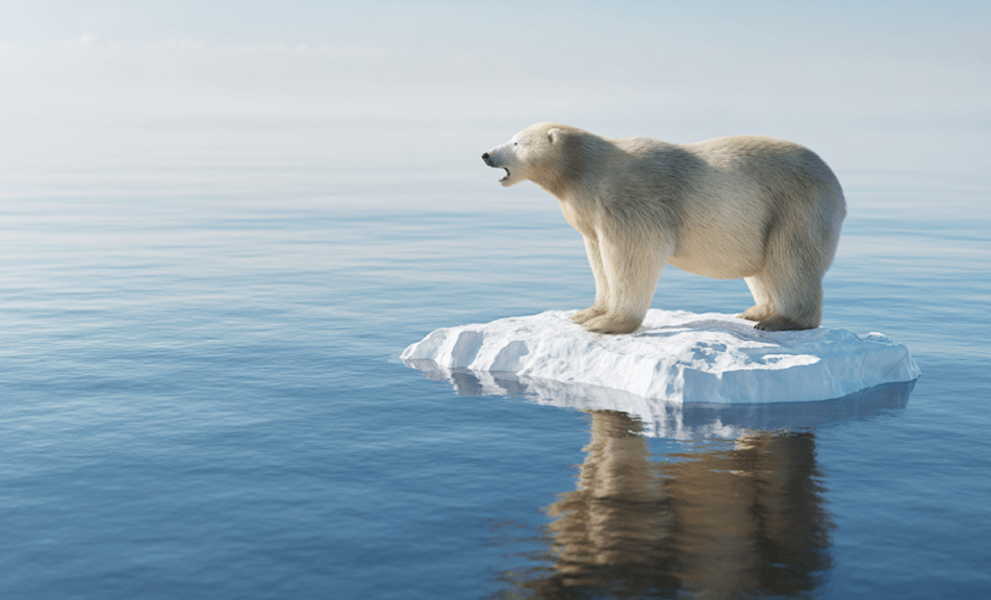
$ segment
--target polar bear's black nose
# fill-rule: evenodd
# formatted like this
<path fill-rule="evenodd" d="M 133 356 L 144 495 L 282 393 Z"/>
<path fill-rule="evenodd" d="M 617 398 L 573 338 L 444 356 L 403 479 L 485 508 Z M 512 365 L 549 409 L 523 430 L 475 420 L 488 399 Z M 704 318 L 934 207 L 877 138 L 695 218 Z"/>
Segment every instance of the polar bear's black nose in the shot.
<path fill-rule="evenodd" d="M 489 154 L 487 153 L 483 153 L 482 158 L 483 160 L 487 161 L 489 158 Z"/>

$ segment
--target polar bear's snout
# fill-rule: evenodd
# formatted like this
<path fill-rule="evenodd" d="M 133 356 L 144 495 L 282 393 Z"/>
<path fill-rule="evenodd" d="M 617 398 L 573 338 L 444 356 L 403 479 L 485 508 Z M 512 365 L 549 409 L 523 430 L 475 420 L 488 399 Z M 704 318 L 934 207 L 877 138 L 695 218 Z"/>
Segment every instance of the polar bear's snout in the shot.
<path fill-rule="evenodd" d="M 508 180 L 511 174 L 509 168 L 500 164 L 497 164 L 497 162 L 489 152 L 485 152 L 487 153 L 483 153 L 482 158 L 486 165 L 493 168 L 502 168 L 507 174 L 498 181 L 503 182 Z"/>

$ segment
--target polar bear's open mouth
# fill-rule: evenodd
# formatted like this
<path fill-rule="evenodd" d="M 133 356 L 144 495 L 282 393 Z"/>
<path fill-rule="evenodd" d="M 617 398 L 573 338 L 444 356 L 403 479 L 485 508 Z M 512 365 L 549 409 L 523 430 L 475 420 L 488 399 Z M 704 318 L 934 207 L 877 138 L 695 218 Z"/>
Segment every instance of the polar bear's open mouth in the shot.
<path fill-rule="evenodd" d="M 506 172 L 505 176 L 498 181 L 502 182 L 508 180 L 510 176 L 510 172 L 508 168 L 502 167 L 505 171 Z"/>

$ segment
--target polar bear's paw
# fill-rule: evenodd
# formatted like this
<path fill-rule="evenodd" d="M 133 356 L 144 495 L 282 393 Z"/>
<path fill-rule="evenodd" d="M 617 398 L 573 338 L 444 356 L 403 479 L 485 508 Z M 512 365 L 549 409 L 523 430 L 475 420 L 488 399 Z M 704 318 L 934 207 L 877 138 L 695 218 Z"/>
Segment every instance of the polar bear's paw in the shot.
<path fill-rule="evenodd" d="M 594 305 L 578 312 L 570 317 L 572 321 L 579 324 L 583 324 L 591 319 L 599 316 L 605 313 L 606 309 L 600 309 Z"/>
<path fill-rule="evenodd" d="M 768 306 L 753 306 L 736 317 L 738 318 L 746 320 L 759 322 L 769 318 L 773 315 L 773 310 Z"/>
<path fill-rule="evenodd" d="M 812 326 L 803 325 L 789 318 L 779 315 L 775 315 L 758 322 L 755 326 L 756 329 L 768 331 L 783 331 L 802 330 L 816 328 Z"/>
<path fill-rule="evenodd" d="M 625 334 L 635 332 L 640 326 L 643 320 L 631 317 L 624 318 L 614 315 L 604 314 L 587 320 L 583 325 L 584 329 L 591 332 L 609 334 Z"/>

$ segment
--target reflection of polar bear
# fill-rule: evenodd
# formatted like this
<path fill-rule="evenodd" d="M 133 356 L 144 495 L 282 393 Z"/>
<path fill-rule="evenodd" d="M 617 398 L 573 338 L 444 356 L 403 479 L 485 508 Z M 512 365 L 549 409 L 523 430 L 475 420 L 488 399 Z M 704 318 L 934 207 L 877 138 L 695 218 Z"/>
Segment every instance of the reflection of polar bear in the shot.
<path fill-rule="evenodd" d="M 487 165 L 507 171 L 501 182 L 506 187 L 529 178 L 559 199 L 565 219 L 582 234 L 596 283 L 595 303 L 571 317 L 591 332 L 628 333 L 638 329 L 649 306 L 660 274 L 666 263 L 697 274 L 724 279 L 745 278 L 756 304 L 739 316 L 766 330 L 814 329 L 821 322 L 822 277 L 832 262 L 846 208 L 840 185 L 829 167 L 813 152 L 793 143 L 768 137 L 748 136 L 720 138 L 681 146 L 641 137 L 609 140 L 567 125 L 539 122 L 482 156 Z"/>

